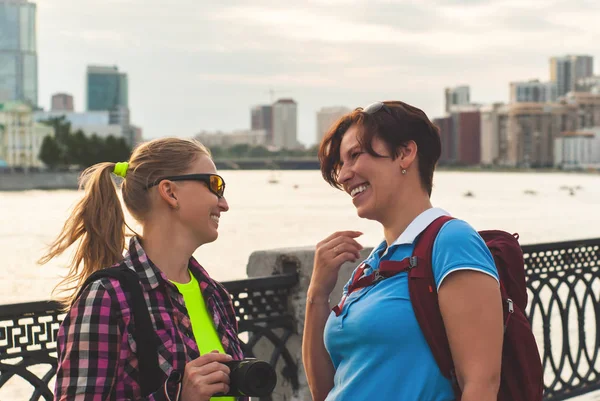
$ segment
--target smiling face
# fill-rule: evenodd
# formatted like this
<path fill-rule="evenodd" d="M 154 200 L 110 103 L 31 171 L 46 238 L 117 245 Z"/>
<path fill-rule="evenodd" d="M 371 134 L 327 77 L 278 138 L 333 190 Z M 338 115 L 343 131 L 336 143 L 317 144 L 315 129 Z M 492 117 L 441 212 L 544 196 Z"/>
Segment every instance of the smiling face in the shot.
<path fill-rule="evenodd" d="M 181 223 L 197 241 L 201 244 L 212 242 L 218 238 L 218 230 L 221 213 L 225 212 L 230 209 L 224 196 L 220 198 L 209 190 L 208 184 L 200 181 L 178 181 L 176 184 L 178 188 L 177 193 L 177 199 L 179 203 L 179 211 L 178 215 Z M 200 155 L 185 174 L 217 174 L 216 168 L 211 158 L 205 155 Z"/>
<path fill-rule="evenodd" d="M 378 221 L 383 224 L 389 216 L 397 211 L 397 204 L 404 189 L 402 173 L 401 157 L 392 158 L 384 142 L 376 136 L 372 139 L 372 147 L 374 152 L 381 156 L 376 156 L 366 152 L 360 142 L 361 132 L 361 126 L 354 124 L 345 132 L 340 145 L 340 166 L 338 180 L 344 191 L 350 195 L 360 217 Z"/>

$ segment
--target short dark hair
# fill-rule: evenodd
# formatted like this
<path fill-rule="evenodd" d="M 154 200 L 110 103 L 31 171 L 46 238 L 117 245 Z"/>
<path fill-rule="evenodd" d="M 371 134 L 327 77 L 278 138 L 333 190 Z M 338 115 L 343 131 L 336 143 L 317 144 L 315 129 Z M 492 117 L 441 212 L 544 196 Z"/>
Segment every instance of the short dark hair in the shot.
<path fill-rule="evenodd" d="M 387 101 L 383 104 L 389 109 L 390 113 L 383 109 L 371 114 L 364 112 L 362 108 L 358 108 L 340 118 L 329 130 L 325 135 L 320 145 L 319 152 L 320 168 L 325 181 L 337 188 L 341 188 L 338 178 L 340 169 L 340 147 L 344 134 L 353 124 L 362 128 L 362 132 L 359 137 L 359 142 L 366 152 L 376 157 L 381 156 L 372 149 L 372 140 L 376 136 L 384 142 L 392 158 L 396 159 L 399 154 L 399 149 L 410 141 L 414 141 L 417 145 L 418 167 L 422 185 L 431 197 L 433 176 L 435 166 L 441 155 L 441 145 L 439 129 L 433 124 L 422 110 L 400 101 Z"/>

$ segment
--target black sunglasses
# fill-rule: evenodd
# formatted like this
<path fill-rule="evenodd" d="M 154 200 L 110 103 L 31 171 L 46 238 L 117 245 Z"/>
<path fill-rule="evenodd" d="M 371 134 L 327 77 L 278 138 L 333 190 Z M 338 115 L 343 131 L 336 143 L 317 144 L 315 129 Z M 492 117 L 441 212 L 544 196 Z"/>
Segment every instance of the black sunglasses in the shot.
<path fill-rule="evenodd" d="M 218 198 L 222 198 L 224 194 L 225 187 L 225 183 L 222 177 L 216 174 L 187 174 L 189 175 L 169 176 L 160 178 L 156 180 L 152 183 L 147 186 L 146 189 L 149 189 L 154 186 L 159 184 L 162 180 L 177 181 L 197 181 L 204 182 L 207 186 L 210 191 L 215 194 Z"/>

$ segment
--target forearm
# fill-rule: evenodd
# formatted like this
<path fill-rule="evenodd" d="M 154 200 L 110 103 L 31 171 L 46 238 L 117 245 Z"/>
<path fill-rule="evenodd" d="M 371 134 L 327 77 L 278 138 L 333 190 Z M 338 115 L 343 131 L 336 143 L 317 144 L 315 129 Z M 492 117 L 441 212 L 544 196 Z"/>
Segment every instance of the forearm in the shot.
<path fill-rule="evenodd" d="M 324 344 L 324 330 L 327 319 L 330 313 L 329 304 L 327 298 L 323 297 L 311 298 L 309 293 L 309 299 L 312 303 L 307 301 L 302 349 L 303 362 L 309 387 L 314 401 L 319 401 L 324 400 L 333 386 L 333 379 L 335 371 L 331 360 Z"/>
<path fill-rule="evenodd" d="M 476 382 L 466 383 L 463 389 L 461 401 L 497 401 L 498 394 L 499 388 L 499 377 L 496 381 L 496 379 Z"/>
<path fill-rule="evenodd" d="M 462 394 L 461 401 L 496 401 L 498 398 L 498 392 L 500 388 L 500 374 L 497 375 L 491 374 L 486 377 L 475 377 L 470 379 L 466 379 L 462 387 Z M 459 383 L 463 380 L 459 379 Z"/>

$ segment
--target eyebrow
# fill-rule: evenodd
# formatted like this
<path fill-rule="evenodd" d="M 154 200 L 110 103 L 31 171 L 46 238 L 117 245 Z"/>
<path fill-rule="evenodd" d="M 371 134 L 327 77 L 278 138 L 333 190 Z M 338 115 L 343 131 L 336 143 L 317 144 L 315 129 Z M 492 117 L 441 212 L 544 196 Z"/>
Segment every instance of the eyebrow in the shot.
<path fill-rule="evenodd" d="M 357 143 L 351 147 L 345 152 L 343 153 L 347 156 L 355 150 L 358 149 L 362 149 L 362 145 L 361 147 L 360 143 Z"/>

